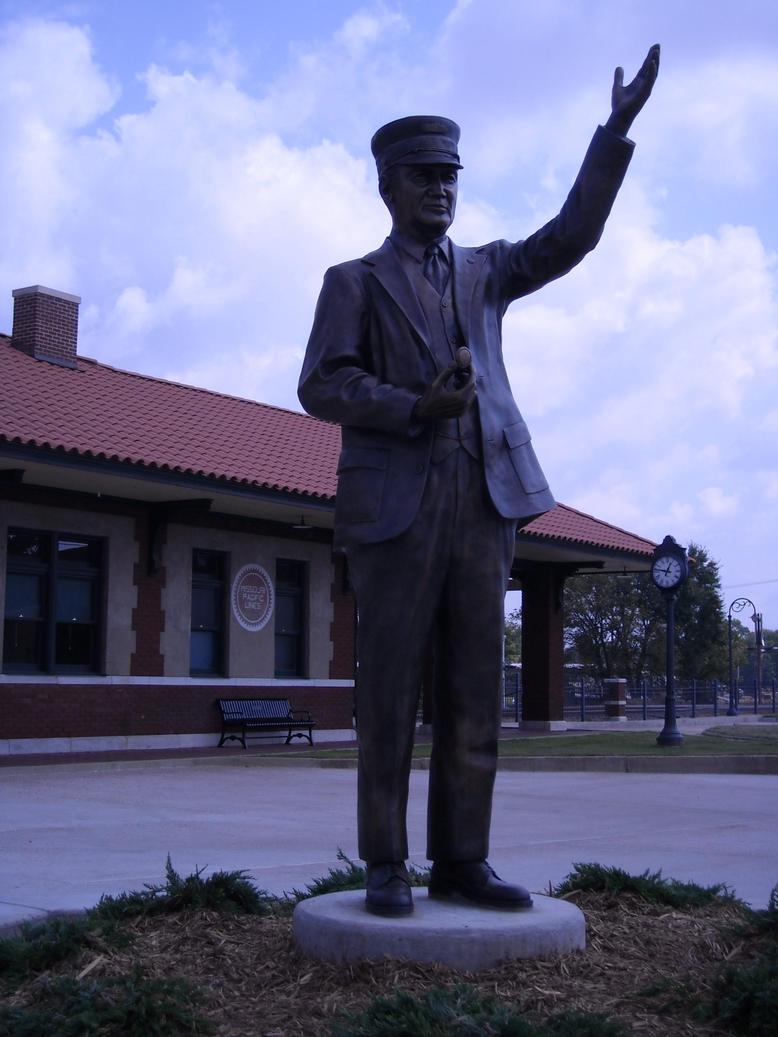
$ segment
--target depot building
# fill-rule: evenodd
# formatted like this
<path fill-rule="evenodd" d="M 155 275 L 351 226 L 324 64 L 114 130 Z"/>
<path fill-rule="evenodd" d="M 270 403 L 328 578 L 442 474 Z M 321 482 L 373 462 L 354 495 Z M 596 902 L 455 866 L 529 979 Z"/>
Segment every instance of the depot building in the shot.
<path fill-rule="evenodd" d="M 15 290 L 12 335 L 0 334 L 0 599 L 5 603 L 0 662 L 0 754 L 215 745 L 220 735 L 217 698 L 281 697 L 313 714 L 318 739 L 354 738 L 353 697 L 356 613 L 343 556 L 331 548 L 340 429 L 308 415 L 110 367 L 77 354 L 79 297 L 38 285 Z M 574 572 L 648 569 L 654 543 L 560 504 L 518 533 L 511 587 L 523 590 L 523 724 L 549 730 L 563 723 L 562 595 L 565 579 Z"/>

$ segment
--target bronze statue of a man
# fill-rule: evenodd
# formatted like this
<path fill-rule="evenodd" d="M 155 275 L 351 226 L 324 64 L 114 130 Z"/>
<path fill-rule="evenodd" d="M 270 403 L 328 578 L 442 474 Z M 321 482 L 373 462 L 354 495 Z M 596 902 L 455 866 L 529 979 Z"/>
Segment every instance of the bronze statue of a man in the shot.
<path fill-rule="evenodd" d="M 359 854 L 367 863 L 366 908 L 379 914 L 408 915 L 413 907 L 407 872 L 406 804 L 416 715 L 427 649 L 434 641 L 433 738 L 428 806 L 428 856 L 432 863 L 429 894 L 504 908 L 529 908 L 533 900 L 523 887 L 502 881 L 487 863 L 492 794 L 497 759 L 504 606 L 517 528 L 555 505 L 512 393 L 502 357 L 501 321 L 509 304 L 570 270 L 597 244 L 634 150 L 625 133 L 651 93 L 659 66 L 659 46 L 652 47 L 634 81 L 625 87 L 620 67 L 614 77 L 611 116 L 596 132 L 575 183 L 557 218 L 517 244 L 502 240 L 477 248 L 459 248 L 447 236 L 457 201 L 459 127 L 446 118 L 419 116 L 400 119 L 380 128 L 372 139 L 380 193 L 392 216 L 391 234 L 377 251 L 326 271 L 299 384 L 299 399 L 309 413 L 342 425 L 334 542 L 345 551 L 358 608 L 356 703 L 359 750 L 358 800 Z"/>

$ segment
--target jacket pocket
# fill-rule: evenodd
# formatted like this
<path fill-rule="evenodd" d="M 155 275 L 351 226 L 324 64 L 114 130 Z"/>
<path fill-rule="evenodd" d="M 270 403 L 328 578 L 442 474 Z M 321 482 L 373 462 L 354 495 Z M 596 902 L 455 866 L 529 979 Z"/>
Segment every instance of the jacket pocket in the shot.
<path fill-rule="evenodd" d="M 505 428 L 504 433 L 512 463 L 524 490 L 528 494 L 542 492 L 548 488 L 548 483 L 541 468 L 531 443 L 531 438 L 528 427 L 524 421 L 520 421 Z"/>
<path fill-rule="evenodd" d="M 375 522 L 380 517 L 383 491 L 388 463 L 388 450 L 381 448 L 359 447 L 350 447 L 342 450 L 337 470 L 338 480 L 336 503 L 336 523 Z"/>

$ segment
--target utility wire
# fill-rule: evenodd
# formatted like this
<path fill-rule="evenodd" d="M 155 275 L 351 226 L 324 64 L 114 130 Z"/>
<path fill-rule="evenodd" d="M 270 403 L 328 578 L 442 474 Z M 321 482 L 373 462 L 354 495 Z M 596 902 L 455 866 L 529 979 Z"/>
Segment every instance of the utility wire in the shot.
<path fill-rule="evenodd" d="M 732 584 L 725 585 L 722 589 L 735 589 L 741 587 L 757 586 L 775 583 L 778 583 L 778 578 L 773 578 L 771 579 L 756 581 L 752 581 L 744 583 Z"/>

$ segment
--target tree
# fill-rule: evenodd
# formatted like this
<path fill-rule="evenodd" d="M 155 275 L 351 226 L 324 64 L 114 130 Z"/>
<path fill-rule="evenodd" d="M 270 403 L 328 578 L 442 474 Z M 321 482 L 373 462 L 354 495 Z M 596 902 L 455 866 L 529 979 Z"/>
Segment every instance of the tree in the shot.
<path fill-rule="evenodd" d="M 626 575 L 608 574 L 574 576 L 567 581 L 565 592 L 565 627 L 567 643 L 574 651 L 578 661 L 589 666 L 596 678 L 625 677 L 631 683 L 637 683 L 645 676 L 664 676 L 666 663 L 666 602 L 646 572 Z M 727 641 L 718 565 L 701 545 L 689 544 L 688 552 L 692 560 L 689 578 L 678 594 L 675 607 L 676 651 L 676 675 L 682 679 L 727 679 Z"/>
<path fill-rule="evenodd" d="M 778 679 L 778 630 L 763 629 L 763 636 L 764 648 L 768 650 L 763 657 L 763 683 L 765 686 L 774 680 Z"/>
<path fill-rule="evenodd" d="M 567 581 L 565 592 L 565 628 L 568 645 L 573 648 L 578 661 L 589 667 L 596 678 L 623 677 L 635 684 L 647 672 L 657 672 L 661 655 L 661 634 L 663 614 L 658 594 L 644 573 L 621 576 L 612 574 L 574 576 Z"/>
<path fill-rule="evenodd" d="M 521 663 L 522 642 L 521 609 L 514 609 L 506 616 L 505 623 L 505 644 L 504 663 Z"/>
<path fill-rule="evenodd" d="M 749 687 L 756 677 L 756 658 L 754 629 L 749 624 L 733 617 L 732 624 L 733 658 L 733 669 L 743 687 Z M 770 687 L 772 681 L 778 678 L 778 630 L 762 629 L 761 663 L 762 688 Z"/>
<path fill-rule="evenodd" d="M 691 542 L 686 549 L 690 560 L 689 577 L 678 595 L 675 611 L 676 635 L 676 673 L 680 679 L 723 679 L 727 671 L 727 635 L 722 598 L 718 563 L 711 559 L 705 548 Z"/>

